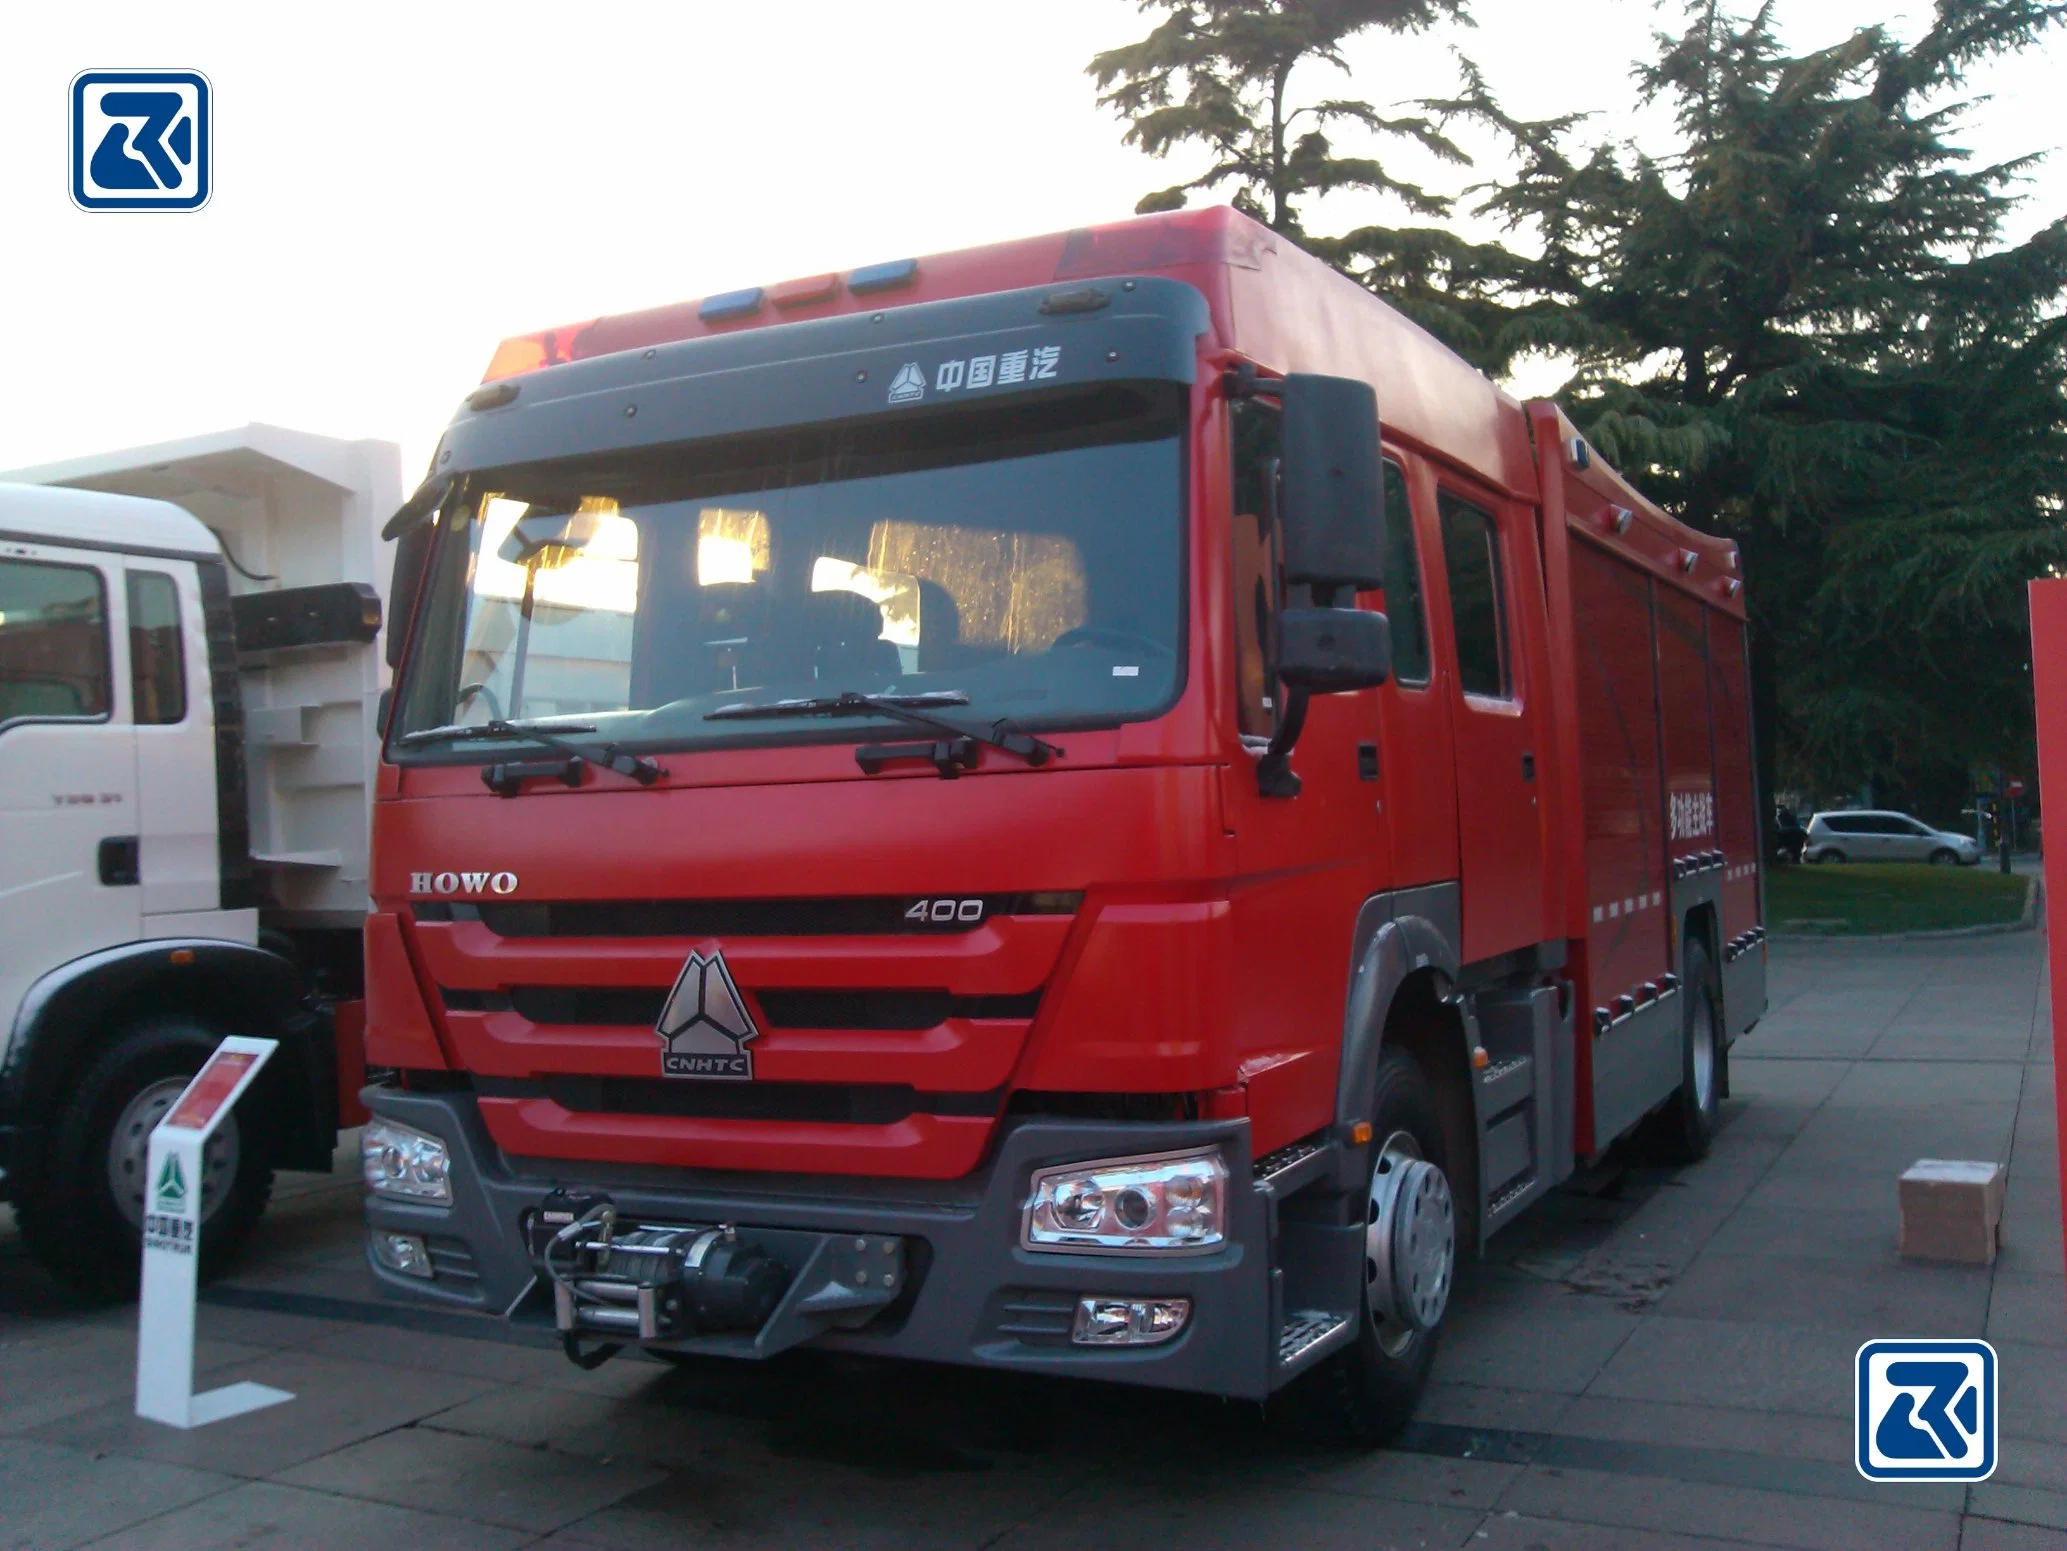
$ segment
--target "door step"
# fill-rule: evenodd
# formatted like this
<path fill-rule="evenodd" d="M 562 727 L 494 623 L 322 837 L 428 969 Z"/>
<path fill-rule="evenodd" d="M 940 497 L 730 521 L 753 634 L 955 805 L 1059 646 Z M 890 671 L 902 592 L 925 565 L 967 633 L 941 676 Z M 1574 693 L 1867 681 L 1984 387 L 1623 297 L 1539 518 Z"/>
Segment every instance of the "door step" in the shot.
<path fill-rule="evenodd" d="M 1278 1359 L 1280 1368 L 1293 1366 L 1325 1344 L 1329 1344 L 1352 1326 L 1355 1316 L 1326 1311 L 1308 1310 L 1294 1313 L 1287 1318 L 1280 1332 Z"/>

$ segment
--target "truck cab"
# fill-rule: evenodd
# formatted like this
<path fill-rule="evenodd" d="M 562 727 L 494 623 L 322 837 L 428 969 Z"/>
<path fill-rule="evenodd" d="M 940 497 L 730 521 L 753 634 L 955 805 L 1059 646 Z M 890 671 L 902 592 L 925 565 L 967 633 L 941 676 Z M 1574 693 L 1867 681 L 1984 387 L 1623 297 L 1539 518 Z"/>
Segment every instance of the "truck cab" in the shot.
<path fill-rule="evenodd" d="M 395 475 L 379 481 L 379 449 L 251 426 L 242 431 L 20 471 L 0 486 L 0 896 L 7 908 L 0 962 L 0 1199 L 11 1200 L 30 1252 L 86 1292 L 117 1295 L 135 1286 L 148 1133 L 217 1042 L 233 1032 L 280 1039 L 283 1055 L 211 1144 L 202 1192 L 211 1266 L 232 1256 L 265 1207 L 274 1168 L 328 1169 L 340 1117 L 357 1113 L 357 1004 L 379 615 L 371 506 L 392 507 Z M 362 541 L 359 579 L 346 541 L 355 528 Z M 340 1106 L 339 1007 L 347 1085 Z"/>
<path fill-rule="evenodd" d="M 1719 973 L 1652 991 L 1602 1048 L 1611 1104 L 1592 1108 L 1584 867 L 1570 644 L 1553 625 L 1543 458 L 1571 462 L 1522 407 L 1353 283 L 1231 210 L 1173 215 L 773 286 L 506 341 L 393 523 L 403 658 L 381 766 L 367 941 L 368 1059 L 394 1075 L 368 1090 L 369 1264 L 392 1295 L 551 1324 L 584 1364 L 622 1347 L 760 1358 L 799 1344 L 1159 1385 L 1303 1408 L 1364 1441 L 1402 1426 L 1432 1360 L 1458 1255 L 1652 1116 L 1697 1150 L 1714 1120 L 1716 1059 L 1730 1036 Z M 1606 487 L 1695 557 L 1656 562 L 1717 600 L 1722 542 L 1684 532 L 1617 482 Z M 1668 873 L 1661 787 L 1630 864 Z M 1631 586 L 1648 599 L 1653 560 L 1630 552 Z"/>

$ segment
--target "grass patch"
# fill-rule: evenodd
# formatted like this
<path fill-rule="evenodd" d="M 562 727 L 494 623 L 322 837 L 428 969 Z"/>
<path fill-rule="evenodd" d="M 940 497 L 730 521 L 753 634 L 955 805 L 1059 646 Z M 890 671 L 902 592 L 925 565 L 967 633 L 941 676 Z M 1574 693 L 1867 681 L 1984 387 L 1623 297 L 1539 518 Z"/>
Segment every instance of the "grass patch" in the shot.
<path fill-rule="evenodd" d="M 1973 869 L 1912 864 L 1832 864 L 1777 867 L 1767 875 L 1767 916 L 1775 931 L 1850 935 L 1951 929 L 2016 922 L 2022 915 L 2029 880 L 2020 876 L 2004 876 L 1986 862 Z"/>

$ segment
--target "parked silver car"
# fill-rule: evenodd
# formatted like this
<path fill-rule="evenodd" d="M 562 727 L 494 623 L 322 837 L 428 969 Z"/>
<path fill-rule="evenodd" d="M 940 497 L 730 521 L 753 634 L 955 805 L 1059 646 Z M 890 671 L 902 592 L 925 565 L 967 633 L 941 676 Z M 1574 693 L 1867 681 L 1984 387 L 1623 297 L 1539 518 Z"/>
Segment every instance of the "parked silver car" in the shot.
<path fill-rule="evenodd" d="M 1981 860 L 1981 846 L 1972 836 L 1937 830 L 1908 815 L 1896 812 L 1864 810 L 1816 813 L 1808 825 L 1803 857 L 1806 862 L 1927 862 L 1934 865 L 1971 865 Z"/>

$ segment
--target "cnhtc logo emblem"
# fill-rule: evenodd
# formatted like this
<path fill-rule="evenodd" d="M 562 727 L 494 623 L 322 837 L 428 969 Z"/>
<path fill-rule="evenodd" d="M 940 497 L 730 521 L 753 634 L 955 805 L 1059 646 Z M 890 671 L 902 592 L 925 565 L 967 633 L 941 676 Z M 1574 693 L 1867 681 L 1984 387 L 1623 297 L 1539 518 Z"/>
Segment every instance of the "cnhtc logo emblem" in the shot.
<path fill-rule="evenodd" d="M 178 1154 L 167 1154 L 155 1188 L 156 1207 L 161 1211 L 181 1213 L 186 1209 L 187 1188 Z"/>
<path fill-rule="evenodd" d="M 1864 1343 L 1857 1352 L 1856 1409 L 1856 1465 L 1863 1477 L 1878 1481 L 1931 1480 L 1981 1481 L 1995 1470 L 1998 1402 L 1996 1351 L 1982 1340 L 1881 1340 Z"/>
<path fill-rule="evenodd" d="M 76 76 L 71 87 L 71 195 L 75 204 L 87 211 L 193 211 L 207 203 L 211 190 L 212 119 L 209 81 L 197 71 L 91 70 Z"/>
<path fill-rule="evenodd" d="M 724 1080 L 752 1080 L 752 1054 L 746 1047 L 759 1033 L 719 951 L 707 957 L 695 952 L 689 956 L 661 1012 L 656 1031 L 663 1045 L 662 1067 L 664 1076 Z"/>

